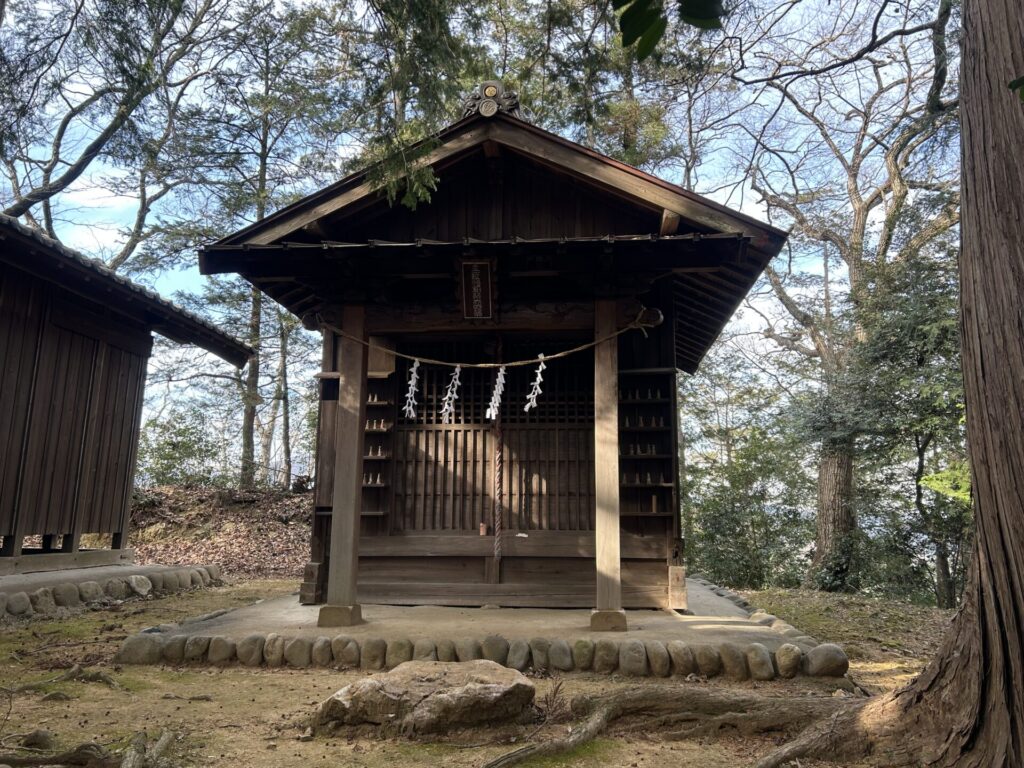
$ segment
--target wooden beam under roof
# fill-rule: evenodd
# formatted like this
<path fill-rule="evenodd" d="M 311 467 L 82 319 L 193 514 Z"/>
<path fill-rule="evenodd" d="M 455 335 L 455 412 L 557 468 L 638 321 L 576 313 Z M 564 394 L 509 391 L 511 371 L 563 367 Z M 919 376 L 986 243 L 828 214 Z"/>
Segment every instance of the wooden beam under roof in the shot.
<path fill-rule="evenodd" d="M 366 321 L 368 332 L 379 334 L 399 333 L 414 330 L 418 332 L 456 332 L 482 328 L 506 331 L 549 331 L 553 328 L 563 331 L 592 331 L 594 322 L 594 303 L 582 302 L 570 302 L 500 303 L 494 321 L 468 321 L 458 313 L 431 305 L 404 306 L 400 308 L 376 304 L 366 306 Z M 619 305 L 618 325 L 622 327 L 636 318 L 641 308 L 638 301 L 621 301 Z"/>
<path fill-rule="evenodd" d="M 379 242 L 351 243 L 286 243 L 255 246 L 237 245 L 211 245 L 200 251 L 200 270 L 202 274 L 237 273 L 249 278 L 308 277 L 329 274 L 336 277 L 340 270 L 351 276 L 372 274 L 411 275 L 433 275 L 449 271 L 453 258 L 467 255 L 496 257 L 500 263 L 526 255 L 547 260 L 542 269 L 548 270 L 593 272 L 593 254 L 609 256 L 611 264 L 618 258 L 631 271 L 639 268 L 650 271 L 717 269 L 729 264 L 740 264 L 747 254 L 747 239 L 735 233 L 702 237 L 685 235 L 666 237 L 549 238 L 532 240 Z"/>
<path fill-rule="evenodd" d="M 677 214 L 668 210 L 663 210 L 662 215 L 659 233 L 661 236 L 672 235 L 676 233 L 679 227 L 682 218 Z"/>

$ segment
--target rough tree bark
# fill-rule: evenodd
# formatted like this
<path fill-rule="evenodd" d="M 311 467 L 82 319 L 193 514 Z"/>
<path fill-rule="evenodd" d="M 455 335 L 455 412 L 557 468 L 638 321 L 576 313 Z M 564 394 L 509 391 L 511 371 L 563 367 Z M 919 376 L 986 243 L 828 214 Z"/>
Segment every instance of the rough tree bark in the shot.
<path fill-rule="evenodd" d="M 1024 286 L 1024 168 L 1019 160 L 1024 134 L 1024 103 L 1006 86 L 1024 73 L 1024 21 L 1019 0 L 969 0 L 965 2 L 961 92 L 963 101 L 961 305 L 966 415 L 977 523 L 976 552 L 964 607 L 940 655 L 898 701 L 906 705 L 906 716 L 923 727 L 937 713 L 950 736 L 933 747 L 939 764 L 966 766 L 1021 765 L 1024 761 L 1024 449 L 1024 320 L 1021 315 Z"/>
<path fill-rule="evenodd" d="M 853 504 L 853 445 L 849 443 L 827 443 L 822 449 L 819 461 L 815 549 L 811 570 L 813 586 L 830 591 L 841 591 L 849 588 L 853 572 L 853 547 L 857 524 Z"/>
<path fill-rule="evenodd" d="M 961 306 L 966 417 L 976 515 L 975 549 L 962 607 L 936 658 L 916 680 L 900 691 L 819 724 L 761 764 L 771 767 L 805 755 L 838 757 L 869 753 L 878 764 L 995 768 L 1024 765 L 1024 417 L 1024 166 L 1018 160 L 1024 135 L 1024 105 L 1007 84 L 1024 74 L 1024 14 L 1020 14 L 1020 0 L 965 0 L 961 77 L 962 111 L 962 197 Z"/>

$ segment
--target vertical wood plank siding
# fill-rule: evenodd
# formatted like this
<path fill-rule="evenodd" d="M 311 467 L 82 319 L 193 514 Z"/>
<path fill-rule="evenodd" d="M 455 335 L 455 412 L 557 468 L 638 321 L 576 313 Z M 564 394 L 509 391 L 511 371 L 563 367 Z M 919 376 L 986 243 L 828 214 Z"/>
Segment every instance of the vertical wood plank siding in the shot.
<path fill-rule="evenodd" d="M 148 330 L 102 314 L 98 308 L 54 286 L 11 267 L 0 268 L 0 529 L 6 555 L 16 553 L 24 536 L 70 536 L 76 548 L 81 533 L 119 534 L 126 526 L 146 369 L 151 342 Z"/>

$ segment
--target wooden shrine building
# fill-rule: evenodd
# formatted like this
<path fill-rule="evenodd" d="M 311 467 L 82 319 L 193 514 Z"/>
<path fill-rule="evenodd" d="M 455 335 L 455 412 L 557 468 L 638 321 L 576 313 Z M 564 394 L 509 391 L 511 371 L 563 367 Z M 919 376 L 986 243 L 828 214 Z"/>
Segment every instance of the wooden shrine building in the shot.
<path fill-rule="evenodd" d="M 389 203 L 372 171 L 356 173 L 202 250 L 199 263 L 204 274 L 237 272 L 324 335 L 312 557 L 300 595 L 304 603 L 322 603 L 320 623 L 341 625 L 360 620 L 360 603 L 592 607 L 594 628 L 625 628 L 624 607 L 685 607 L 679 523 L 677 371 L 693 372 L 758 276 L 784 243 L 786 233 L 532 125 L 520 118 L 516 96 L 490 81 L 467 100 L 466 114 L 423 150 L 438 182 L 430 201 L 413 209 Z M 532 361 L 529 365 L 508 368 L 497 419 L 487 418 L 498 371 L 468 364 Z M 535 409 L 523 410 L 536 375 L 537 357 L 579 347 L 577 353 L 547 361 Z M 441 412 L 454 369 L 430 361 L 463 363 L 450 424 Z M 404 412 L 411 367 L 418 361 L 414 416 Z M 649 326 L 660 311 L 661 324 L 641 330 L 629 329 L 638 317 Z"/>
<path fill-rule="evenodd" d="M 174 341 L 199 345 L 239 367 L 246 363 L 251 350 L 200 318 L 177 307 L 144 288 L 6 216 L 0 214 L 0 538 L 0 574 L 116 563 L 124 558 L 146 371 L 154 331 Z M 111 547 L 86 549 L 80 547 L 82 534 L 109 534 Z"/>

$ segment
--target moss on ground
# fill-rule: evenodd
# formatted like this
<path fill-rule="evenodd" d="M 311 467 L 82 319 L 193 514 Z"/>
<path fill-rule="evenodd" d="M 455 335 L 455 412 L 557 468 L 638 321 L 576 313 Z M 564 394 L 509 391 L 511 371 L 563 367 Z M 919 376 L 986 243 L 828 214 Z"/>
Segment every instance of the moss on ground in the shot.
<path fill-rule="evenodd" d="M 537 758 L 522 764 L 526 768 L 561 768 L 568 766 L 583 768 L 606 766 L 614 764 L 609 758 L 611 753 L 615 751 L 615 742 L 610 739 L 596 739 L 564 754 Z"/>

